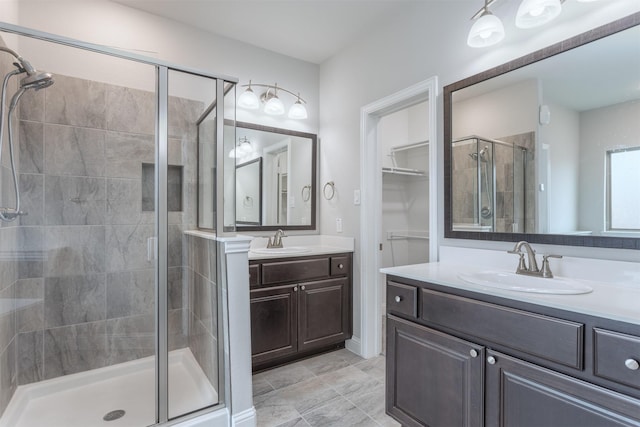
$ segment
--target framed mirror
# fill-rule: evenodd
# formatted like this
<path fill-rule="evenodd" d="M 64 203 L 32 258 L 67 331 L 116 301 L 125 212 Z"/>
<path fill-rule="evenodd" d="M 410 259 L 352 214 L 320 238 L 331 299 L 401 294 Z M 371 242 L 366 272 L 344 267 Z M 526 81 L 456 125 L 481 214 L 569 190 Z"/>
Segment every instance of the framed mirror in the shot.
<path fill-rule="evenodd" d="M 445 238 L 508 241 L 526 240 L 535 243 L 634 249 L 640 249 L 640 58 L 640 12 L 455 83 L 444 87 L 445 187 Z"/>
<path fill-rule="evenodd" d="M 236 147 L 229 155 L 236 158 L 236 226 L 238 231 L 277 230 L 314 230 L 316 226 L 316 190 L 317 136 L 313 134 L 264 126 L 243 122 L 236 122 Z"/>
<path fill-rule="evenodd" d="M 262 225 L 262 156 L 236 166 L 236 225 Z"/>

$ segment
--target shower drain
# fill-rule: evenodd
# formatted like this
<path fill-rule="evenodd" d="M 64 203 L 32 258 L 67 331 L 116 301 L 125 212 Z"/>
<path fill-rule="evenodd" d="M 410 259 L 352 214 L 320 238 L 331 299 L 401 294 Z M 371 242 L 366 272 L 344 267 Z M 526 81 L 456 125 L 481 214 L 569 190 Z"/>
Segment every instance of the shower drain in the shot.
<path fill-rule="evenodd" d="M 108 412 L 103 418 L 104 421 L 113 421 L 121 418 L 126 414 L 125 410 L 115 410 Z"/>

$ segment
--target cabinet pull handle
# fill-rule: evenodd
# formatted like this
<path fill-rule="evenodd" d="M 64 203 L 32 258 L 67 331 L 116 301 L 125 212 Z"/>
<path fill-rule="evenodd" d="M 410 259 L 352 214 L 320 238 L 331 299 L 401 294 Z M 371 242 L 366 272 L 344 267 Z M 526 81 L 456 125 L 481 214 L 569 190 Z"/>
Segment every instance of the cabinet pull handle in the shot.
<path fill-rule="evenodd" d="M 395 296 L 395 298 L 394 298 L 396 303 L 400 303 L 402 301 L 402 297 L 400 296 Z"/>
<path fill-rule="evenodd" d="M 640 364 L 637 360 L 633 359 L 630 358 L 630 359 L 625 360 L 625 365 L 628 369 L 633 370 L 637 370 L 640 368 Z"/>
<path fill-rule="evenodd" d="M 293 289 L 294 292 L 297 292 L 298 291 L 298 287 L 296 285 Z"/>
<path fill-rule="evenodd" d="M 487 359 L 487 361 L 490 365 L 494 365 L 496 362 L 496 361 L 495 357 L 491 356 L 490 355 Z"/>
<path fill-rule="evenodd" d="M 339 269 L 343 269 L 344 267 L 345 266 L 341 263 L 337 265 L 339 266 L 338 267 Z"/>
<path fill-rule="evenodd" d="M 303 290 L 304 291 L 305 290 L 305 286 L 304 285 L 300 287 L 302 291 Z"/>
<path fill-rule="evenodd" d="M 470 353 L 471 357 L 473 357 L 474 358 L 478 356 L 478 354 L 477 350 L 473 349 L 471 349 L 469 353 Z"/>

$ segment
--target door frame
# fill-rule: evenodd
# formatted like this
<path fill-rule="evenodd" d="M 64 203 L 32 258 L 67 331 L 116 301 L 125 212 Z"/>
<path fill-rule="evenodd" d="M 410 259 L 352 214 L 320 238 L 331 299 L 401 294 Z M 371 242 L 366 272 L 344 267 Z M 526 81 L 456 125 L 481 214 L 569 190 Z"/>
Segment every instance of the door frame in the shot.
<path fill-rule="evenodd" d="M 382 237 L 380 233 L 382 196 L 381 154 L 379 154 L 377 125 L 381 117 L 422 102 L 428 102 L 429 143 L 429 262 L 438 260 L 438 244 L 437 237 L 438 159 L 437 154 L 438 128 L 436 106 L 438 91 L 438 77 L 434 76 L 430 78 L 367 105 L 361 108 L 360 148 L 362 205 L 360 211 L 360 244 L 361 256 L 360 275 L 361 279 L 360 294 L 361 321 L 360 329 L 361 333 L 359 347 L 357 341 L 349 343 L 349 348 L 366 358 L 376 357 L 381 351 L 381 333 L 380 322 L 382 315 L 380 303 L 382 295 L 378 282 L 380 263 L 378 246 Z"/>

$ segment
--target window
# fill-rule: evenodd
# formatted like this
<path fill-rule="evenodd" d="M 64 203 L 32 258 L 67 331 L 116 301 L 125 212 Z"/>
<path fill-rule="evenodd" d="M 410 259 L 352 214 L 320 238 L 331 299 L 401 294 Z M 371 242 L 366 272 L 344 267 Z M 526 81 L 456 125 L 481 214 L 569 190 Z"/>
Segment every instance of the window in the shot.
<path fill-rule="evenodd" d="M 640 147 L 633 147 L 607 152 L 607 169 L 608 173 L 607 194 L 607 230 L 627 230 L 640 231 Z"/>

